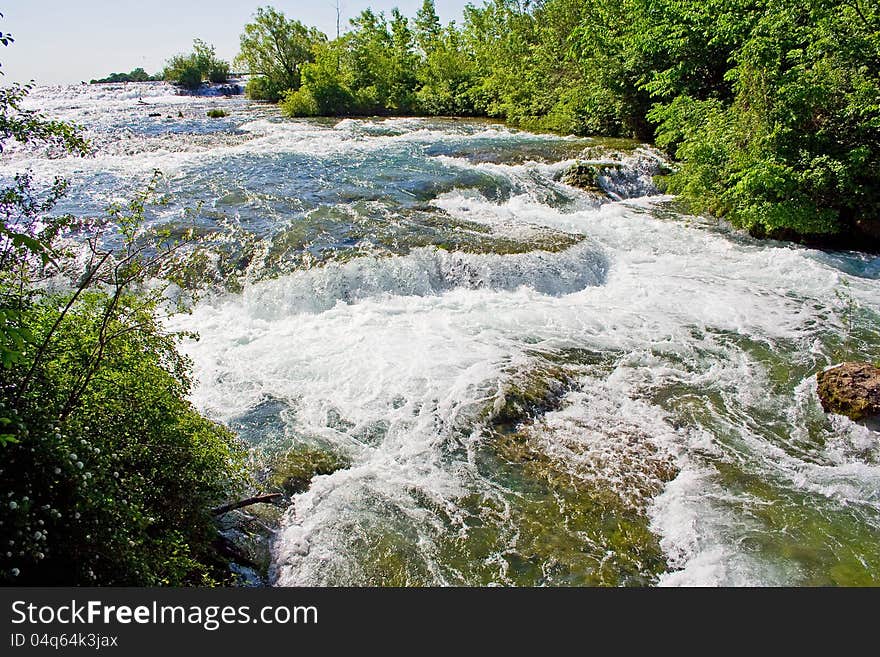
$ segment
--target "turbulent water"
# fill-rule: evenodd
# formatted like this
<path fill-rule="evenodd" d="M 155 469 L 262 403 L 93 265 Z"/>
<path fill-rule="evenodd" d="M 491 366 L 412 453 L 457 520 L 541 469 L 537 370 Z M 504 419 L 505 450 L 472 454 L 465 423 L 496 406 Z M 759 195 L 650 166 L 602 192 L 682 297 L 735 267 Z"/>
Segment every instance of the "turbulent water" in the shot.
<path fill-rule="evenodd" d="M 880 359 L 880 259 L 855 252 L 831 253 L 750 239 L 709 221 L 683 215 L 650 184 L 655 152 L 631 144 L 530 134 L 487 122 L 415 119 L 284 120 L 272 108 L 234 99 L 177 97 L 168 86 L 158 84 L 36 89 L 30 104 L 86 126 L 96 150 L 93 158 L 52 158 L 13 148 L 1 175 L 29 166 L 40 180 L 69 175 L 74 185 L 61 210 L 89 214 L 140 189 L 159 168 L 167 204 L 155 211 L 152 221 L 183 222 L 183 207 L 196 208 L 198 225 L 219 245 L 213 265 L 238 283 L 206 295 L 190 313 L 171 319 L 171 328 L 197 331 L 202 339 L 182 344 L 195 365 L 194 403 L 202 412 L 237 429 L 252 446 L 255 463 L 271 463 L 274 455 L 305 448 L 333 453 L 348 466 L 313 479 L 307 491 L 293 496 L 273 546 L 272 582 L 279 585 L 785 585 L 880 584 L 880 432 L 822 412 L 815 392 L 815 373 L 841 359 Z M 571 161 L 588 148 L 624 151 L 623 166 L 602 180 L 604 199 L 560 182 Z M 227 108 L 228 118 L 207 119 L 211 107 Z"/>

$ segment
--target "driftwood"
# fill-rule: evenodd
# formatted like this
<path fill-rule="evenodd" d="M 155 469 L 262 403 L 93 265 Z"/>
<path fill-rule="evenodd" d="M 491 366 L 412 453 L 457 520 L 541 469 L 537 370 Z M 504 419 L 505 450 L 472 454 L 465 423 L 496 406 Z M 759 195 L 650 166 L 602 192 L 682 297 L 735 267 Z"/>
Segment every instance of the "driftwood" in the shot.
<path fill-rule="evenodd" d="M 272 493 L 268 494 L 264 494 L 248 498 L 234 502 L 222 505 L 212 509 L 212 515 L 219 516 L 234 510 L 260 503 L 276 503 L 284 495 L 281 493 Z"/>

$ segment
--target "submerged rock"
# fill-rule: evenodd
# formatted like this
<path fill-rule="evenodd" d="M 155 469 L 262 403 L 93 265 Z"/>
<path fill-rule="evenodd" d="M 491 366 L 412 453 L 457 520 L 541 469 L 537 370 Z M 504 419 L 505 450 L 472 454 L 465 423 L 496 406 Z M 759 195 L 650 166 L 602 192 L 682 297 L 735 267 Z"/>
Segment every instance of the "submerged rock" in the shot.
<path fill-rule="evenodd" d="M 581 189 L 597 196 L 606 196 L 615 200 L 638 197 L 660 193 L 663 179 L 671 170 L 669 164 L 660 152 L 646 145 L 642 145 L 629 152 L 604 150 L 600 147 L 590 147 L 584 150 L 580 158 L 562 173 L 559 180 L 564 184 Z"/>
<path fill-rule="evenodd" d="M 496 512 L 497 500 L 478 496 L 461 500 L 461 506 L 482 519 L 479 536 L 482 544 L 472 546 L 472 558 L 486 553 L 501 554 L 505 563 L 504 582 L 518 585 L 645 586 L 652 584 L 669 568 L 657 536 L 652 532 L 645 504 L 679 473 L 670 456 L 661 452 L 650 439 L 622 421 L 620 427 L 583 420 L 579 411 L 568 413 L 564 410 L 581 399 L 591 399 L 596 391 L 580 392 L 584 380 L 599 385 L 604 376 L 598 372 L 595 381 L 574 374 L 577 370 L 554 364 L 537 364 L 533 367 L 519 368 L 499 388 L 493 404 L 485 408 L 486 431 L 474 457 L 477 467 L 504 490 L 513 492 Z M 492 521 L 495 514 L 503 518 L 501 529 L 514 522 L 517 535 L 512 539 Z"/>
<path fill-rule="evenodd" d="M 293 495 L 304 492 L 309 488 L 311 481 L 315 476 L 331 474 L 350 465 L 347 460 L 337 453 L 312 447 L 300 447 L 291 450 L 279 456 L 272 464 L 268 484 L 274 490 L 278 490 L 288 495 Z"/>
<path fill-rule="evenodd" d="M 491 408 L 487 409 L 487 413 L 491 420 L 491 424 L 497 429 L 508 432 L 515 430 L 523 423 L 537 416 L 558 408 L 565 393 L 574 388 L 574 380 L 562 367 L 546 366 L 515 374 L 500 391 Z"/>
<path fill-rule="evenodd" d="M 606 176 L 610 173 L 619 171 L 623 165 L 615 163 L 603 164 L 595 164 L 591 163 L 577 162 L 568 169 L 562 176 L 561 181 L 565 184 L 587 191 L 604 194 L 605 192 L 600 182 L 600 177 Z"/>
<path fill-rule="evenodd" d="M 860 362 L 846 362 L 818 374 L 818 394 L 824 410 L 829 413 L 844 415 L 856 421 L 880 414 L 880 368 L 868 363 Z"/>
<path fill-rule="evenodd" d="M 268 573 L 271 562 L 271 547 L 284 509 L 270 504 L 257 504 L 244 509 L 236 510 L 222 516 L 218 521 L 218 533 L 214 546 L 220 556 L 228 560 L 234 584 L 238 586 L 264 586 L 268 584 Z"/>
<path fill-rule="evenodd" d="M 235 585 L 248 587 L 268 585 L 272 555 L 271 550 L 282 516 L 291 496 L 308 490 L 314 476 L 329 474 L 351 465 L 343 456 L 329 450 L 311 446 L 299 446 L 275 455 L 268 465 L 265 482 L 266 488 L 284 493 L 284 500 L 279 504 L 259 503 L 223 514 L 218 520 L 218 533 L 214 546 L 219 556 L 228 561 Z"/>

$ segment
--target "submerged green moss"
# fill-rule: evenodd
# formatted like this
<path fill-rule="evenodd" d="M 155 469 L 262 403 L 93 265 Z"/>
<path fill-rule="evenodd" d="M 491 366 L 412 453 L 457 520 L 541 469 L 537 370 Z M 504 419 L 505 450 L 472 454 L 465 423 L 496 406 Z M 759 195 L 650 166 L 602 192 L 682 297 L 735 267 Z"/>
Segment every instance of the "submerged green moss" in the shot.
<path fill-rule="evenodd" d="M 727 497 L 727 503 L 733 505 L 738 516 L 756 524 L 754 531 L 748 532 L 743 542 L 744 547 L 759 554 L 762 560 L 790 572 L 792 584 L 803 586 L 880 586 L 880 545 L 874 535 L 865 534 L 864 523 L 872 511 L 857 504 L 849 505 L 845 512 L 834 508 L 830 501 L 809 492 L 787 489 L 772 479 L 748 472 L 735 463 L 718 462 L 716 468 L 720 483 L 733 494 Z"/>
<path fill-rule="evenodd" d="M 218 551 L 240 566 L 252 568 L 257 576 L 259 583 L 266 583 L 272 558 L 271 546 L 283 512 L 283 508 L 270 504 L 257 504 L 224 515 L 219 521 L 220 539 L 217 543 Z"/>
<path fill-rule="evenodd" d="M 510 255 L 535 251 L 560 252 L 582 241 L 584 237 L 550 229 L 536 228 L 525 239 L 494 233 L 489 226 L 455 219 L 434 208 L 392 211 L 384 206 L 377 208 L 366 202 L 359 202 L 350 207 L 323 206 L 275 234 L 267 251 L 262 269 L 268 275 L 328 262 L 344 262 L 367 255 L 405 255 L 413 249 L 427 247 L 473 254 Z M 344 235 L 333 236 L 341 223 L 347 224 Z"/>
<path fill-rule="evenodd" d="M 570 373 L 561 367 L 553 365 L 544 365 L 526 373 L 514 373 L 492 405 L 485 408 L 483 414 L 498 431 L 511 431 L 521 424 L 536 416 L 558 407 L 564 394 L 573 388 L 575 383 Z"/>
<path fill-rule="evenodd" d="M 613 491 L 594 486 L 558 468 L 525 434 L 490 435 L 479 457 L 483 472 L 508 490 L 504 497 L 516 529 L 515 536 L 504 557 L 511 567 L 512 583 L 520 585 L 548 584 L 561 585 L 644 585 L 652 583 L 667 567 L 656 537 L 651 533 L 647 517 L 626 505 Z M 481 520 L 489 518 L 481 512 Z"/>
<path fill-rule="evenodd" d="M 280 491 L 290 495 L 301 493 L 307 490 L 313 478 L 319 475 L 327 475 L 344 468 L 349 467 L 350 463 L 342 456 L 335 452 L 310 446 L 299 446 L 291 449 L 276 456 L 269 465 L 269 474 L 267 482 L 270 489 Z"/>

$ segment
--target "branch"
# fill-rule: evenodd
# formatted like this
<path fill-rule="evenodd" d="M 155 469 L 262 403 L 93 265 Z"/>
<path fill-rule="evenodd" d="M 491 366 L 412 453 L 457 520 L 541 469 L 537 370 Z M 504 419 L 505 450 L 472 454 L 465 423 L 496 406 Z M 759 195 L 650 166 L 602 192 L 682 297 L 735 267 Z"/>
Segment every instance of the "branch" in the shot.
<path fill-rule="evenodd" d="M 62 421 L 66 420 L 79 399 L 84 393 L 88 385 L 101 364 L 105 350 L 108 344 L 107 337 L 107 330 L 121 299 L 125 289 L 117 283 L 115 291 L 103 313 L 101 325 L 98 332 L 98 341 L 95 347 L 89 355 L 89 362 L 84 370 L 80 375 L 61 412 L 60 417 Z"/>
<path fill-rule="evenodd" d="M 234 510 L 260 503 L 270 503 L 277 504 L 278 500 L 283 497 L 282 493 L 271 493 L 251 497 L 239 501 L 226 504 L 216 507 L 210 511 L 215 516 L 219 516 Z"/>
<path fill-rule="evenodd" d="M 107 252 L 95 267 L 91 267 L 91 263 L 86 275 L 78 286 L 75 292 L 68 301 L 64 308 L 55 321 L 38 349 L 33 361 L 21 384 L 15 397 L 15 401 L 19 400 L 27 389 L 34 373 L 47 348 L 52 337 L 80 295 L 90 284 L 95 275 L 98 271 L 110 257 L 111 253 Z"/>

